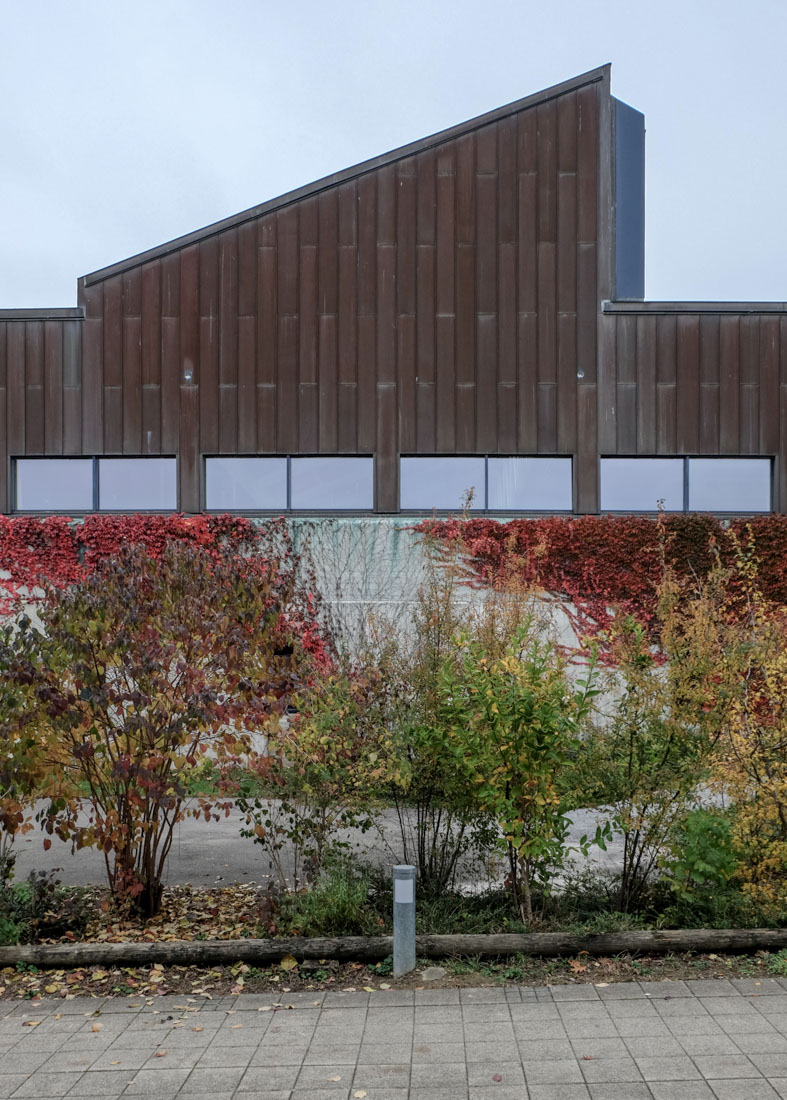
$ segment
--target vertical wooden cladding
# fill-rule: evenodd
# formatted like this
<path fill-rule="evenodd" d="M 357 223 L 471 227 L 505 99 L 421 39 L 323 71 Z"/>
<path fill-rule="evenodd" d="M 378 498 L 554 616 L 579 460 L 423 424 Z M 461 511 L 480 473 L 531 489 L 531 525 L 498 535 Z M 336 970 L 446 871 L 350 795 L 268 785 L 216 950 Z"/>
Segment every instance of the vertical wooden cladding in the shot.
<path fill-rule="evenodd" d="M 602 439 L 601 453 L 636 454 L 778 455 L 785 447 L 784 428 L 779 414 L 781 390 L 787 383 L 782 364 L 787 363 L 787 326 L 779 314 L 736 313 L 728 311 L 693 313 L 677 307 L 660 314 L 630 312 L 602 318 L 602 332 L 614 333 L 613 342 L 602 340 L 605 371 L 612 371 L 616 378 L 616 437 Z"/>
<path fill-rule="evenodd" d="M 0 512 L 8 511 L 11 501 L 7 482 L 8 466 L 5 456 L 42 455 L 77 455 L 82 453 L 82 320 L 43 317 L 39 319 L 0 320 L 0 456 Z"/>
<path fill-rule="evenodd" d="M 398 453 L 596 453 L 595 389 L 597 132 L 601 86 L 597 77 L 552 96 L 414 148 L 251 215 L 108 272 L 81 290 L 85 314 L 82 355 L 47 322 L 30 336 L 21 376 L 11 374 L 2 391 L 15 410 L 4 419 L 20 450 L 180 455 L 180 506 L 189 512 L 201 506 L 201 454 L 309 453 L 377 454 L 377 505 L 382 511 L 398 509 Z M 585 393 L 578 397 L 577 367 L 582 359 Z M 6 335 L 5 351 L 21 337 Z"/>

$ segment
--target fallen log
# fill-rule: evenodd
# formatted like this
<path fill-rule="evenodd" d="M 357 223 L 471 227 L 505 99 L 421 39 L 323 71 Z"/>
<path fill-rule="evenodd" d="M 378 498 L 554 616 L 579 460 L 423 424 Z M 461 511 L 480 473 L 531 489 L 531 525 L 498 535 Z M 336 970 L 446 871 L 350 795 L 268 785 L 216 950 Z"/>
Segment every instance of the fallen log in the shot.
<path fill-rule="evenodd" d="M 206 967 L 240 962 L 266 967 L 279 962 L 284 956 L 366 962 L 381 960 L 392 953 L 392 937 L 359 937 L 216 940 L 131 943 L 76 943 L 49 945 L 24 945 L 0 948 L 0 967 L 21 963 L 42 968 L 68 969 L 94 965 L 104 968 L 167 965 Z M 416 938 L 417 954 L 422 957 L 439 958 L 455 956 L 501 956 L 519 953 L 547 957 L 580 955 L 657 954 L 687 952 L 747 953 L 762 950 L 775 951 L 787 946 L 787 928 L 777 929 L 702 929 L 616 932 L 599 934 L 535 933 L 488 935 L 421 935 Z"/>

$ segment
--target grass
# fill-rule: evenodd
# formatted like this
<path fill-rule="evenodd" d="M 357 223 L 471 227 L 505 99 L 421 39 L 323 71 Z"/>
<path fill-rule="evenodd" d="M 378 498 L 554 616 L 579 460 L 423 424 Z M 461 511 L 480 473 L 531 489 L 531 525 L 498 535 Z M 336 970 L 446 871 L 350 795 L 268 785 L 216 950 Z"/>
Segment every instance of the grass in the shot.
<path fill-rule="evenodd" d="M 348 858 L 333 858 L 308 891 L 280 895 L 273 914 L 276 935 L 291 935 L 311 937 L 340 935 L 382 935 L 386 927 L 375 906 L 375 890 L 371 873 Z"/>

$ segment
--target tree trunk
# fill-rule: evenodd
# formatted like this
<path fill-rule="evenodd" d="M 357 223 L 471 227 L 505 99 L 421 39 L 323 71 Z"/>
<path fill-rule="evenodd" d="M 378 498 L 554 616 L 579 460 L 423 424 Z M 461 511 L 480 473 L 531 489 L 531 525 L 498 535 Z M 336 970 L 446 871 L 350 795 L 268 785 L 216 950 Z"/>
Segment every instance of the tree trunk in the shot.
<path fill-rule="evenodd" d="M 166 965 L 212 966 L 229 965 L 239 961 L 267 967 L 289 954 L 299 958 L 337 959 L 341 961 L 377 961 L 392 953 L 391 936 L 321 939 L 260 939 L 189 941 L 169 941 L 154 943 L 88 943 L 45 945 L 27 945 L 0 948 L 0 967 L 24 963 L 40 967 L 63 968 L 96 965 L 104 967 L 149 966 L 158 961 Z M 618 932 L 593 935 L 575 935 L 560 933 L 537 933 L 486 935 L 424 935 L 416 937 L 417 955 L 432 958 L 456 956 L 502 956 L 518 953 L 540 956 L 609 955 L 628 953 L 653 954 L 690 951 L 703 952 L 732 952 L 775 951 L 787 946 L 787 929 L 684 930 Z"/>

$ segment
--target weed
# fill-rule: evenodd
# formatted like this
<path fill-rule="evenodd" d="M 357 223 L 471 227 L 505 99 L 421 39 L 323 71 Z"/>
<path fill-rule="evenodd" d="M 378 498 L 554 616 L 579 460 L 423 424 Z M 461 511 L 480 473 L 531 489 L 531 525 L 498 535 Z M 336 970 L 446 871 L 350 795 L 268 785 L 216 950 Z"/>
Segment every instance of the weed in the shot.
<path fill-rule="evenodd" d="M 483 966 L 480 955 L 474 957 L 459 957 L 446 959 L 443 964 L 448 973 L 457 976 L 465 974 L 482 972 Z"/>
<path fill-rule="evenodd" d="M 334 857 L 327 864 L 323 872 L 308 891 L 280 895 L 278 902 L 278 910 L 275 915 L 276 933 L 312 937 L 327 935 L 362 935 L 379 934 L 382 922 L 370 900 L 372 889 L 371 877 L 366 869 L 360 868 L 347 857 Z"/>
<path fill-rule="evenodd" d="M 770 973 L 783 977 L 787 977 L 787 949 L 783 949 L 775 953 L 768 955 L 766 959 L 766 965 Z"/>
<path fill-rule="evenodd" d="M 387 976 L 392 974 L 393 970 L 393 955 L 388 955 L 370 968 L 373 973 L 380 976 Z"/>

